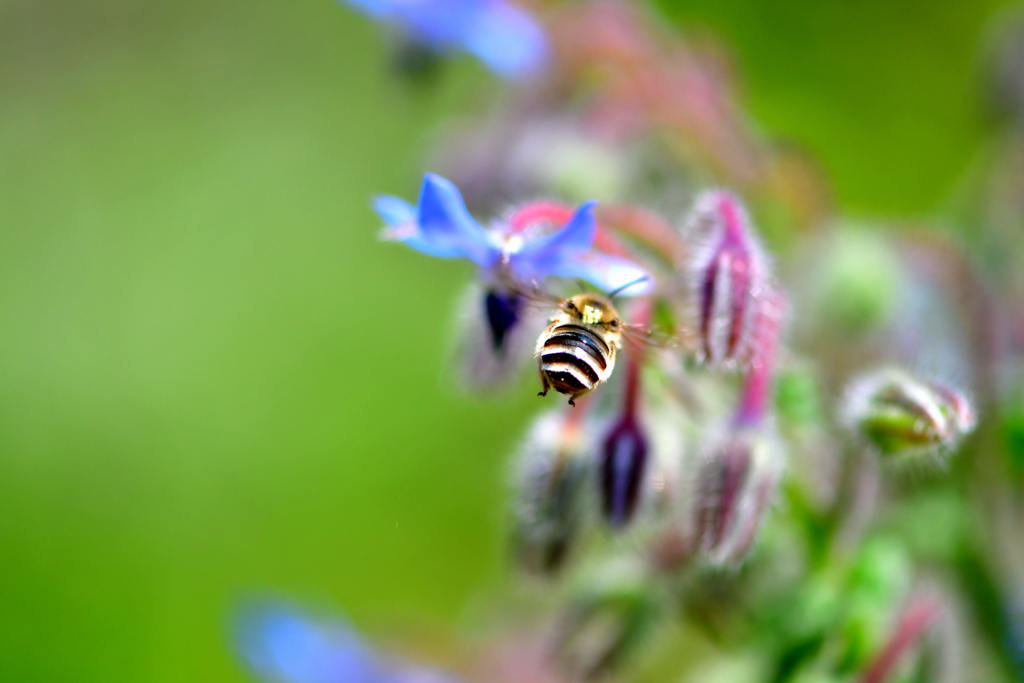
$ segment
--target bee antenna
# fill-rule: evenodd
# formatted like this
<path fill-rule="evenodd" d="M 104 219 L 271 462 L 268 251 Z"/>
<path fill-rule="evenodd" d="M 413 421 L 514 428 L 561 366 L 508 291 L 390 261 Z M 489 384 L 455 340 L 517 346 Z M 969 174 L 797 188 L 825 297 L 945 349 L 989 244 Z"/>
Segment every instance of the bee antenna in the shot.
<path fill-rule="evenodd" d="M 646 281 L 650 279 L 650 277 L 646 275 L 635 280 L 623 285 L 609 293 L 607 295 L 609 299 L 611 299 L 624 290 L 628 288 Z"/>

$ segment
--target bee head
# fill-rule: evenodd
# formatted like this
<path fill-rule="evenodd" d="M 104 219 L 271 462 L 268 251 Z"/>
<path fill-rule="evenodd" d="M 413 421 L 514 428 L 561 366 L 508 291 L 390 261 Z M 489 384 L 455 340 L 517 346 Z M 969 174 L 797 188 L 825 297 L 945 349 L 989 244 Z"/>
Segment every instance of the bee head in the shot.
<path fill-rule="evenodd" d="M 613 329 L 618 329 L 621 324 L 618 311 L 608 299 L 601 295 L 589 293 L 583 293 L 566 300 L 561 307 L 565 312 L 582 323 L 592 325 L 606 325 Z"/>

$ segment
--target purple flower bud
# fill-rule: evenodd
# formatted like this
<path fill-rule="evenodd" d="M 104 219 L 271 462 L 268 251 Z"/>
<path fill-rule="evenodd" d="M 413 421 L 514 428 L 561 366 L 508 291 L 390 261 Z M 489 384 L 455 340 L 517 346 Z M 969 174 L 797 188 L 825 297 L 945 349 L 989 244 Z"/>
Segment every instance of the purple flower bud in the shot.
<path fill-rule="evenodd" d="M 610 525 L 616 528 L 622 527 L 631 520 L 638 506 L 643 478 L 648 458 L 648 445 L 646 437 L 634 416 L 628 413 L 611 431 L 603 443 L 600 477 L 603 511 Z"/>
<path fill-rule="evenodd" d="M 739 200 L 729 192 L 709 191 L 699 197 L 691 219 L 697 240 L 704 242 L 704 249 L 697 249 L 693 264 L 693 288 L 702 356 L 711 364 L 731 364 L 746 359 L 751 341 L 751 331 L 756 322 L 760 298 L 767 283 L 768 268 L 766 260 L 749 224 L 749 220 Z"/>
<path fill-rule="evenodd" d="M 774 497 L 780 477 L 780 463 L 769 440 L 755 432 L 738 432 L 730 437 L 714 451 L 699 471 L 696 519 L 700 549 L 715 563 L 734 563 L 743 559 L 754 543 Z"/>
<path fill-rule="evenodd" d="M 461 386 L 474 393 L 489 393 L 509 388 L 521 374 L 532 356 L 535 339 L 546 324 L 546 317 L 539 308 L 525 306 L 521 297 L 491 285 L 480 286 L 475 283 L 468 288 L 460 303 L 456 324 L 457 337 L 449 361 Z"/>
<path fill-rule="evenodd" d="M 484 305 L 491 334 L 492 345 L 496 353 L 503 354 L 506 335 L 519 321 L 524 302 L 523 296 L 513 292 L 493 289 L 487 291 L 484 300 Z"/>

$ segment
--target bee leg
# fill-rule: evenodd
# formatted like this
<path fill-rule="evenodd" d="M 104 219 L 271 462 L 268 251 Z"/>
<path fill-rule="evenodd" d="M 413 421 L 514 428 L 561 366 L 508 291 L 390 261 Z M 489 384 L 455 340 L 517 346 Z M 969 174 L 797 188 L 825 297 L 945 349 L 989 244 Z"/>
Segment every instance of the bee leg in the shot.
<path fill-rule="evenodd" d="M 575 395 L 574 395 L 569 398 L 568 403 L 570 406 L 575 407 L 575 400 L 574 402 Z"/>
<path fill-rule="evenodd" d="M 542 383 L 542 391 L 538 393 L 538 397 L 545 397 L 548 393 L 550 386 L 547 378 L 544 373 L 539 371 L 539 375 Z"/>

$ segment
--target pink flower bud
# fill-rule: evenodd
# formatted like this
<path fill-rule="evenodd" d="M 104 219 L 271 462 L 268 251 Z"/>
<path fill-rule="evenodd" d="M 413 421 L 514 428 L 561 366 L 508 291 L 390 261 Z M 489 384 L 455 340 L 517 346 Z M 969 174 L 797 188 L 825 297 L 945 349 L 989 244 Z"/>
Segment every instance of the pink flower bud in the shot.
<path fill-rule="evenodd" d="M 693 289 L 702 357 L 711 364 L 732 364 L 749 357 L 753 328 L 756 324 L 759 306 L 767 286 L 768 267 L 761 248 L 754 235 L 744 208 L 734 195 L 723 191 L 709 191 L 699 197 L 691 219 L 697 239 L 704 242 L 704 248 L 697 250 L 693 263 Z"/>
<path fill-rule="evenodd" d="M 733 563 L 742 560 L 753 545 L 776 492 L 781 472 L 780 462 L 769 440 L 754 432 L 738 432 L 730 437 L 713 452 L 698 474 L 698 485 L 696 519 L 700 550 L 715 563 Z"/>

